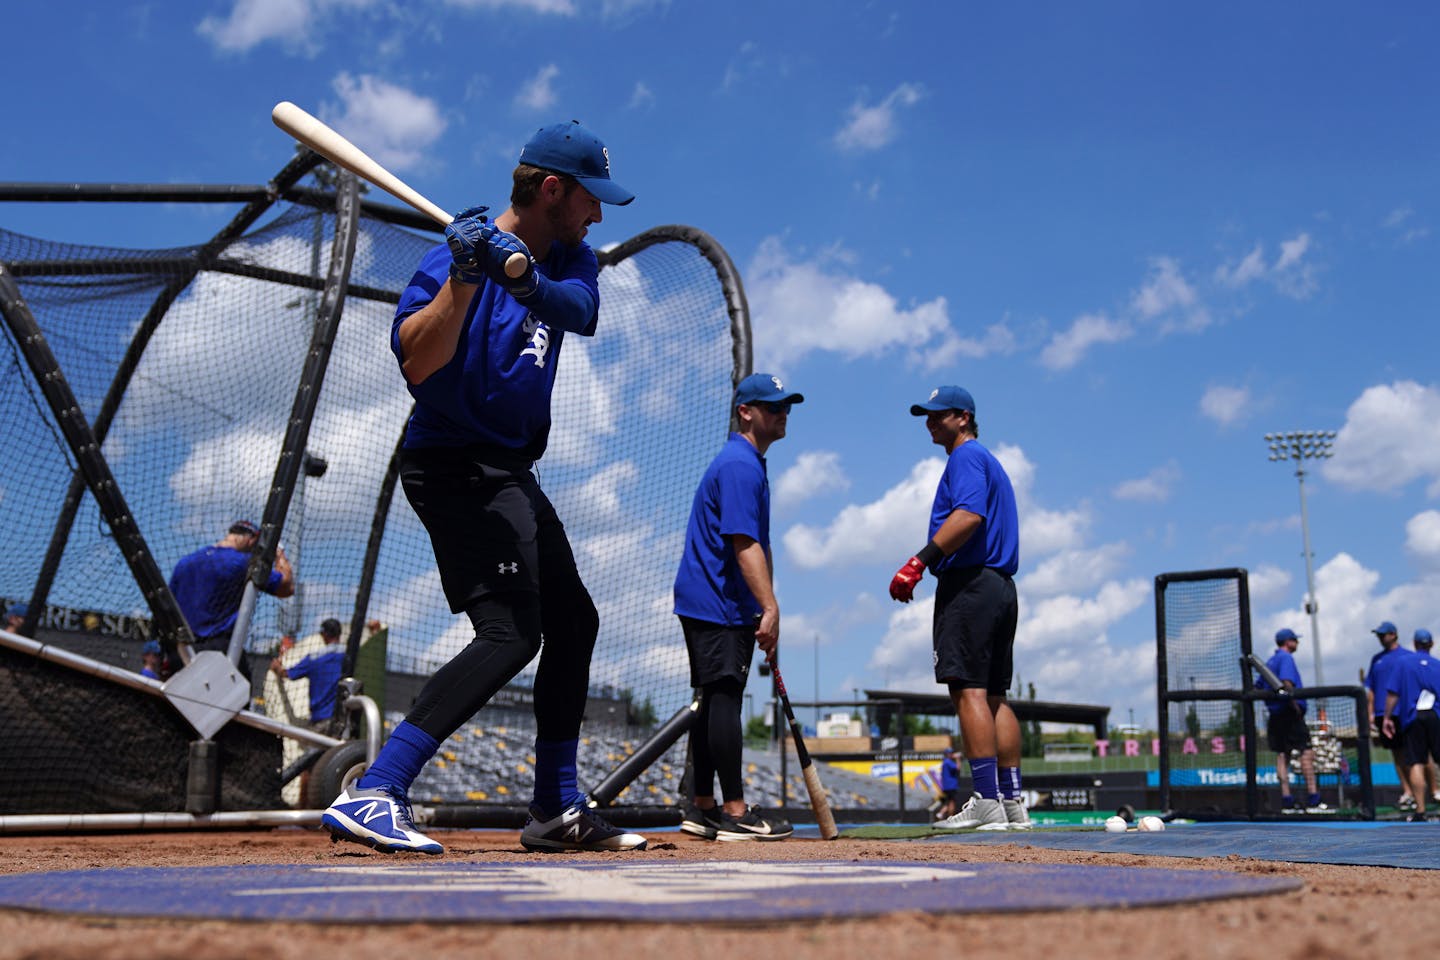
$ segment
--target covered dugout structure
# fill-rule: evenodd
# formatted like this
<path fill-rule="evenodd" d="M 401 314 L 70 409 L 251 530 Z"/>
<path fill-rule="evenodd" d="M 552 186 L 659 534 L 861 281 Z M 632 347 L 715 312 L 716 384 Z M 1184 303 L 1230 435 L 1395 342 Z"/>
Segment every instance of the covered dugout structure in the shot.
<path fill-rule="evenodd" d="M 417 213 L 365 199 L 359 182 L 303 149 L 266 184 L 249 186 L 0 184 L 0 414 L 6 422 L 7 469 L 0 481 L 0 606 L 29 605 L 21 633 L 133 671 L 147 636 L 181 646 L 192 638 L 165 581 L 179 557 L 221 537 L 235 518 L 251 518 L 262 528 L 252 573 L 261 578 L 282 541 L 296 570 L 297 592 L 288 600 L 259 599 L 243 640 L 248 654 L 267 659 L 283 637 L 309 634 L 327 617 L 348 625 L 348 665 L 353 671 L 368 620 L 384 624 L 383 666 L 372 690 L 392 723 L 410 704 L 384 696 L 384 677 L 408 680 L 428 674 L 470 640 L 469 622 L 448 613 L 424 530 L 396 489 L 397 449 L 411 403 L 388 346 L 393 309 L 423 252 L 439 240 L 435 224 Z M 739 276 L 725 251 L 700 229 L 665 225 L 600 253 L 601 318 L 595 338 L 571 337 L 561 361 L 549 449 L 536 469 L 564 521 L 602 619 L 592 673 L 593 701 L 624 706 L 586 720 L 598 748 L 582 750 L 582 786 L 599 779 L 657 723 L 690 700 L 684 651 L 667 602 L 694 483 L 727 434 L 733 384 L 751 371 L 748 310 Z M 0 634 L 0 814 L 182 809 L 187 726 L 144 691 L 39 662 Z M 37 239 L 3 230 L 5 202 L 233 205 L 239 211 L 214 237 L 192 246 L 160 250 L 100 248 Z M 418 803 L 499 802 L 528 794 L 528 694 L 533 664 L 485 722 L 459 732 L 415 788 Z M 279 754 L 273 736 L 251 730 L 232 745 L 233 722 L 216 738 L 245 790 L 223 789 L 222 809 L 277 804 Z M 666 789 L 636 789 L 625 801 L 661 803 Z"/>

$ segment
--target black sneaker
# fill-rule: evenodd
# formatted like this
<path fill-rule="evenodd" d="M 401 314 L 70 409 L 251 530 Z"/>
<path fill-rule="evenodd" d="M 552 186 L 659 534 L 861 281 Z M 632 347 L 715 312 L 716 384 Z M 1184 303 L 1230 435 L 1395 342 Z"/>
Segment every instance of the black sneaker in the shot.
<path fill-rule="evenodd" d="M 1409 822 L 1429 822 L 1426 814 L 1422 812 L 1411 812 L 1406 819 Z"/>
<path fill-rule="evenodd" d="M 717 825 L 716 838 L 721 841 L 744 841 L 751 840 L 770 841 L 788 839 L 793 833 L 793 826 L 781 817 L 763 815 L 759 808 L 751 806 L 741 817 L 733 817 L 719 808 L 720 817 Z"/>
<path fill-rule="evenodd" d="M 702 809 L 692 803 L 687 809 L 680 825 L 680 831 L 709 840 L 716 839 L 718 828 L 720 824 L 719 816 L 721 812 L 719 806 L 706 809 Z"/>
<path fill-rule="evenodd" d="M 648 843 L 643 836 L 624 831 L 611 824 L 583 802 L 569 808 L 556 817 L 546 820 L 543 812 L 533 805 L 521 835 L 521 844 L 525 849 L 536 852 L 577 851 L 617 851 L 644 850 Z"/>

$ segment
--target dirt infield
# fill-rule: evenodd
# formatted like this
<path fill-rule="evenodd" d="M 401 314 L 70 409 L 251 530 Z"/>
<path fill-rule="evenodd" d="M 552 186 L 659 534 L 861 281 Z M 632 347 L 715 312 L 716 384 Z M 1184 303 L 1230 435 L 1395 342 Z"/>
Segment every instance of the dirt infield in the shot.
<path fill-rule="evenodd" d="M 867 859 L 925 862 L 1025 862 L 1202 869 L 1300 878 L 1305 884 L 1301 893 L 1173 907 L 1120 910 L 1084 910 L 987 916 L 902 912 L 875 918 L 766 925 L 597 924 L 421 924 L 384 926 L 82 919 L 0 910 L 0 958 L 96 958 L 110 960 L 231 958 L 305 960 L 328 955 L 357 960 L 458 956 L 555 957 L 576 954 L 616 958 L 724 956 L 805 960 L 882 957 L 932 951 L 975 957 L 1113 958 L 1118 957 L 1330 958 L 1379 955 L 1393 958 L 1429 955 L 1435 932 L 1433 904 L 1440 898 L 1440 871 L 1279 863 L 1237 858 L 1190 859 L 1065 852 L 1013 844 L 989 846 L 844 839 L 717 845 L 676 833 L 655 833 L 648 851 L 627 855 L 562 855 L 598 861 L 623 856 L 676 861 L 735 860 L 780 861 Z M 276 831 L 0 838 L 0 874 L 139 866 L 206 866 L 245 864 L 396 861 L 351 845 L 333 845 L 319 832 L 290 829 Z M 466 831 L 441 834 L 449 860 L 515 862 L 551 859 L 522 851 L 514 831 Z"/>

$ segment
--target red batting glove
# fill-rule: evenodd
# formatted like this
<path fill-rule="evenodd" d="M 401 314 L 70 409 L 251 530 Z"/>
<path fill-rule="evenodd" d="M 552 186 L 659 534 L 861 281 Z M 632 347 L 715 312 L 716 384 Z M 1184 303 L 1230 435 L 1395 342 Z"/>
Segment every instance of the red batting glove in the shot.
<path fill-rule="evenodd" d="M 893 600 L 909 603 L 913 597 L 914 588 L 922 579 L 926 568 L 924 563 L 913 555 L 895 575 L 890 585 L 889 591 Z"/>

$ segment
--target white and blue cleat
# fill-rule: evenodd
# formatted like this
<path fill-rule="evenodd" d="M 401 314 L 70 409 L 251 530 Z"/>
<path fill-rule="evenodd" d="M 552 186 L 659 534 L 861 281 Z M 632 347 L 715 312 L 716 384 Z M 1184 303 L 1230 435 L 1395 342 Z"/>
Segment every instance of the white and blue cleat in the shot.
<path fill-rule="evenodd" d="M 340 794 L 322 815 L 321 824 L 331 833 L 333 842 L 342 840 L 369 846 L 383 853 L 414 852 L 435 855 L 443 854 L 443 846 L 416 830 L 413 822 L 410 804 L 404 794 L 395 795 L 385 787 L 360 789 L 352 785 Z"/>

